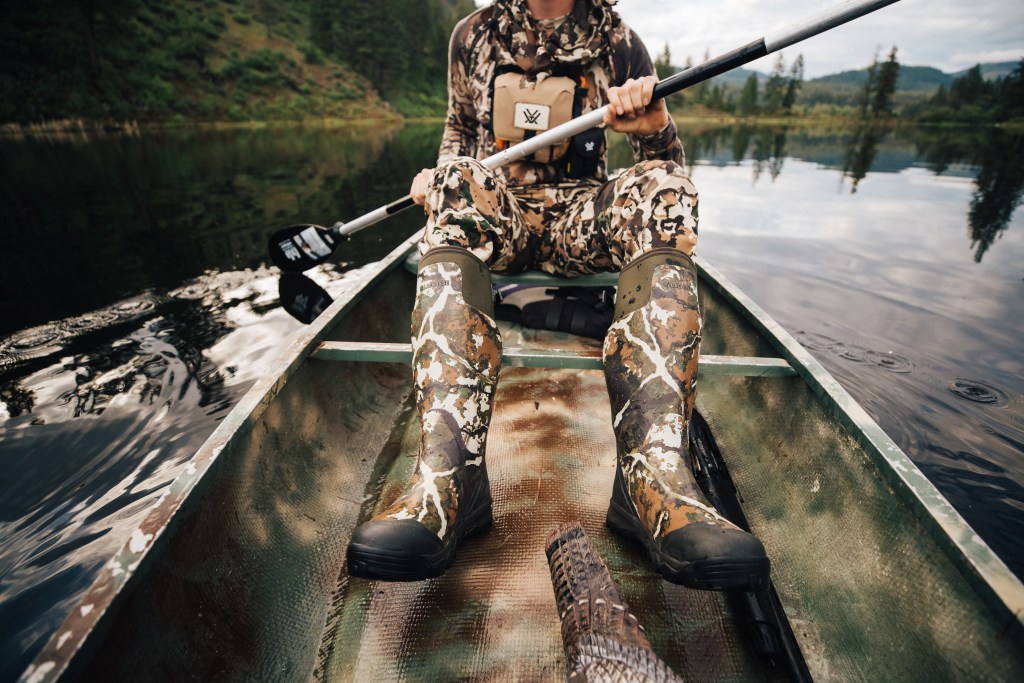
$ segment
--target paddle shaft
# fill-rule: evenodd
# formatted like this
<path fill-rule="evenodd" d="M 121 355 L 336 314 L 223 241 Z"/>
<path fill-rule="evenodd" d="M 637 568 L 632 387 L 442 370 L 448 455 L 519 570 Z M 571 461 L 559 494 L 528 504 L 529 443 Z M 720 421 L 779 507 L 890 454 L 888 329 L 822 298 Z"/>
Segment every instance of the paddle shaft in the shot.
<path fill-rule="evenodd" d="M 671 76 L 659 82 L 654 88 L 653 99 L 660 99 L 836 27 L 898 1 L 894 0 L 848 0 L 820 14 L 767 35 L 741 47 Z M 606 105 L 481 160 L 483 165 L 492 170 L 524 158 L 542 149 L 559 143 L 578 134 L 602 124 L 608 108 Z M 347 236 L 415 205 L 410 194 L 336 228 L 338 235 Z"/>

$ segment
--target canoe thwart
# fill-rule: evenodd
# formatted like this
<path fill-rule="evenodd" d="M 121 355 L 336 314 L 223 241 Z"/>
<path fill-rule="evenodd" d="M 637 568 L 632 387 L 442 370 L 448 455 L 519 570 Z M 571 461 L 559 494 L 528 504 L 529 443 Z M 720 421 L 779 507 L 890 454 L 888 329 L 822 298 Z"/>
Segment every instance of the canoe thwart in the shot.
<path fill-rule="evenodd" d="M 579 349 L 575 350 L 510 347 L 503 350 L 503 364 L 516 367 L 571 369 L 603 369 L 600 349 Z M 734 356 L 704 355 L 700 357 L 700 377 L 716 376 L 795 377 L 796 372 L 787 361 L 781 358 Z M 411 343 L 346 342 L 329 341 L 321 343 L 313 354 L 314 358 L 322 360 L 338 360 L 376 362 L 411 363 L 412 357 Z"/>

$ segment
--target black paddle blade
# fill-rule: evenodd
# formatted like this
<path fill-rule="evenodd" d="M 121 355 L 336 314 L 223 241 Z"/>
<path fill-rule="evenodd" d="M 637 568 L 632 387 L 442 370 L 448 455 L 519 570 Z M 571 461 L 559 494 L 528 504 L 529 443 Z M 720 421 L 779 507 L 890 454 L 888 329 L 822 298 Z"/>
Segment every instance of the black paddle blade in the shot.
<path fill-rule="evenodd" d="M 309 324 L 319 316 L 334 300 L 325 290 L 312 280 L 303 274 L 294 272 L 283 272 L 279 282 L 279 294 L 281 303 L 287 312 L 302 323 Z"/>
<path fill-rule="evenodd" d="M 332 229 L 308 224 L 299 224 L 286 227 L 276 232 L 267 243 L 271 261 L 283 271 L 300 272 L 325 262 L 344 238 Z"/>

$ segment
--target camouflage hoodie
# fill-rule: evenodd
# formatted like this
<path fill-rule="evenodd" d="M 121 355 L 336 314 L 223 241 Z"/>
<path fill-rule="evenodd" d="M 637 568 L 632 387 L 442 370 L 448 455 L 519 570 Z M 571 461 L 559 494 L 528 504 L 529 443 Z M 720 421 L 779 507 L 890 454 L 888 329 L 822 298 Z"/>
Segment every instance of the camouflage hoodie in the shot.
<path fill-rule="evenodd" d="M 654 74 L 654 69 L 646 48 L 636 34 L 624 24 L 612 7 L 616 0 L 577 0 L 572 11 L 561 20 L 536 20 L 528 13 L 525 0 L 495 0 L 494 4 L 476 11 L 461 21 L 454 29 L 450 44 L 448 85 L 449 101 L 445 128 L 438 159 L 439 164 L 459 155 L 482 159 L 497 152 L 491 121 L 491 82 L 497 65 L 513 65 L 541 80 L 555 68 L 568 66 L 583 74 L 588 86 L 581 113 L 592 111 L 607 104 L 607 89 L 629 79 Z M 666 128 L 651 136 L 628 135 L 637 161 L 660 159 L 684 164 L 684 155 L 675 124 L 671 121 Z M 502 168 L 510 187 L 589 182 L 567 178 L 563 165 L 520 161 Z M 604 152 L 591 183 L 607 180 L 606 156 Z"/>

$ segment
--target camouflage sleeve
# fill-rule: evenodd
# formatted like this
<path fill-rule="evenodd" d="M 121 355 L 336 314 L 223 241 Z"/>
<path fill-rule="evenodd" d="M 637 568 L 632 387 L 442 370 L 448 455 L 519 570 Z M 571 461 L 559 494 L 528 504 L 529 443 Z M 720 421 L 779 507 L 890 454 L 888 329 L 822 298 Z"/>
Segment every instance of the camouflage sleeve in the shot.
<path fill-rule="evenodd" d="M 464 20 L 453 31 L 449 49 L 448 84 L 448 106 L 444 130 L 438 156 L 438 165 L 457 156 L 477 157 L 478 144 L 478 121 L 470 77 L 469 52 L 466 43 L 468 28 L 468 22 Z"/>
<path fill-rule="evenodd" d="M 685 166 L 685 153 L 681 142 L 678 137 L 677 127 L 669 114 L 669 121 L 665 128 L 652 135 L 627 135 L 637 161 L 656 160 L 672 161 Z M 629 39 L 620 45 L 620 50 L 625 51 L 618 56 L 623 67 L 617 70 L 622 76 L 620 83 L 630 78 L 638 78 L 655 74 L 654 66 L 644 44 L 636 33 L 629 29 Z"/>

